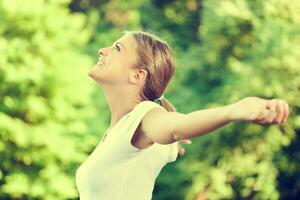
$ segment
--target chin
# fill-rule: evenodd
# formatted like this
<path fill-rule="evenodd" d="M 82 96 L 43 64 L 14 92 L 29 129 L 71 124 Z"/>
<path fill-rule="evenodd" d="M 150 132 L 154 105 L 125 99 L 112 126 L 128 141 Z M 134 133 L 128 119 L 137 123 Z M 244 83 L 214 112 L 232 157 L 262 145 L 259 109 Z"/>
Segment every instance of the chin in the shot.
<path fill-rule="evenodd" d="M 88 76 L 95 80 L 97 79 L 97 75 L 99 72 L 100 71 L 95 68 L 97 67 L 94 67 L 88 71 Z"/>
<path fill-rule="evenodd" d="M 94 68 L 90 69 L 89 68 L 88 75 L 89 77 L 93 78 L 95 74 L 95 72 Z"/>
<path fill-rule="evenodd" d="M 95 65 L 95 66 L 88 71 L 88 76 L 92 78 L 93 80 L 99 84 L 99 83 L 103 81 L 103 76 L 100 76 L 104 73 L 100 71 L 104 70 L 100 68 Z"/>

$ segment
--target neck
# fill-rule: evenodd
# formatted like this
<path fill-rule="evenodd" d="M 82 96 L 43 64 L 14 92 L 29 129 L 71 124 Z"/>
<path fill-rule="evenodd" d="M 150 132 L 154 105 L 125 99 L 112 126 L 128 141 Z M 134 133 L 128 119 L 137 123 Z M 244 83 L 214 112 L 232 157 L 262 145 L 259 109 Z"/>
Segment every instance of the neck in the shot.
<path fill-rule="evenodd" d="M 139 97 L 140 96 L 132 91 L 118 90 L 108 90 L 110 91 L 105 91 L 105 96 L 107 100 L 111 116 L 110 124 L 108 129 L 110 130 L 113 126 L 114 127 L 119 120 L 133 109 L 136 105 L 142 101 Z"/>

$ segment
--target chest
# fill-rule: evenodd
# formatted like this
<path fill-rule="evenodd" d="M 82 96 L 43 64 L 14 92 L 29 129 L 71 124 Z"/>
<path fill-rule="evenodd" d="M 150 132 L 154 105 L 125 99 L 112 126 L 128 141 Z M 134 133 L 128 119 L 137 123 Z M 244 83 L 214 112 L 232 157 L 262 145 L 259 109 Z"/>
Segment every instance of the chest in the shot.
<path fill-rule="evenodd" d="M 138 126 L 134 132 L 132 138 L 130 139 L 131 145 L 139 149 L 145 149 L 149 147 L 154 143 L 147 138 L 143 129 L 142 128 L 142 122 L 140 122 Z M 104 142 L 109 134 L 113 134 L 115 133 L 110 133 L 106 134 L 105 134 L 103 139 L 102 142 Z M 108 137 L 110 137 L 109 135 Z"/>

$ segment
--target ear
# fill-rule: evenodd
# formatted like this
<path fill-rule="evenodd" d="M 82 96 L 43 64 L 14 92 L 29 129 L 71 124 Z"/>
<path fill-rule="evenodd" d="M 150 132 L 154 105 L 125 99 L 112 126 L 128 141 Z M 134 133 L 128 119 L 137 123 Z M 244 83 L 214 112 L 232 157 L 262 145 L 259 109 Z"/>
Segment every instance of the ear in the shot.
<path fill-rule="evenodd" d="M 146 70 L 142 68 L 137 68 L 139 69 L 134 69 L 130 74 L 129 81 L 134 84 L 138 84 L 142 82 L 145 82 L 148 74 L 147 70 Z"/>

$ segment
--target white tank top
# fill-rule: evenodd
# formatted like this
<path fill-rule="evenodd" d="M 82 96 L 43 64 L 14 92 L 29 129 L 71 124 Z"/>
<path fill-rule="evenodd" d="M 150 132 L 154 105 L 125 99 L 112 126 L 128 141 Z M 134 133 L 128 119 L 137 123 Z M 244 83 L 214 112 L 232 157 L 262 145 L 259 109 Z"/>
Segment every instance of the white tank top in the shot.
<path fill-rule="evenodd" d="M 79 167 L 76 172 L 76 184 L 79 194 L 81 200 L 151 200 L 154 187 L 155 180 L 162 169 L 167 163 L 173 162 L 177 159 L 178 151 L 177 141 L 171 144 L 160 144 L 156 143 L 145 149 L 139 149 L 132 145 L 130 141 L 142 118 L 147 112 L 153 108 L 162 106 L 152 101 L 143 101 L 138 104 L 128 113 L 121 118 L 114 126 L 111 130 L 102 137 L 101 141 L 88 157 Z M 104 140 L 105 135 L 106 139 Z"/>

